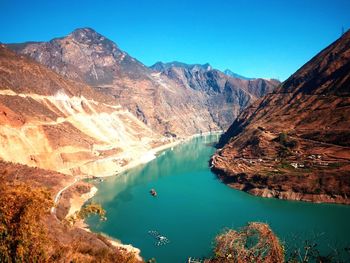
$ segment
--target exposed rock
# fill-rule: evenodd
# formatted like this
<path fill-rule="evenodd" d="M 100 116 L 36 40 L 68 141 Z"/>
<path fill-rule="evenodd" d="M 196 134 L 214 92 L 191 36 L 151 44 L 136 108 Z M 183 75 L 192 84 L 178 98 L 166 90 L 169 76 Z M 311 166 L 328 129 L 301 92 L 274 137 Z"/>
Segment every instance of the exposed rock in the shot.
<path fill-rule="evenodd" d="M 163 136 L 151 130 L 126 109 L 116 103 L 114 99 L 95 90 L 87 85 L 68 80 L 43 66 L 27 58 L 19 56 L 1 45 L 0 52 L 0 139 L 1 146 L 0 158 L 6 161 L 16 162 L 28 165 L 75 175 L 99 175 L 114 174 L 124 168 L 125 164 L 141 159 L 156 145 L 168 142 Z"/>
<path fill-rule="evenodd" d="M 279 81 L 260 79 L 247 80 L 228 76 L 219 71 L 214 69 L 208 64 L 201 65 L 199 64 L 195 64 L 191 65 L 179 62 L 164 63 L 159 62 L 150 67 L 154 70 L 162 73 L 162 75 L 167 77 L 174 81 L 179 85 L 188 89 L 192 89 L 200 92 L 205 95 L 206 100 L 204 105 L 206 105 L 214 122 L 224 129 L 226 129 L 244 108 L 245 108 L 258 98 L 273 91 L 273 89 L 279 85 Z"/>
<path fill-rule="evenodd" d="M 259 94 L 264 94 L 279 84 L 271 81 L 268 85 L 264 82 L 250 83 L 243 84 L 238 81 L 233 84 L 232 81 L 227 81 L 228 77 L 211 69 L 210 65 L 199 66 L 195 65 L 191 70 L 205 70 L 208 79 L 198 80 L 202 88 L 199 89 L 192 85 L 185 85 L 166 75 L 151 70 L 125 52 L 119 49 L 117 45 L 88 27 L 76 30 L 67 36 L 54 39 L 48 42 L 16 44 L 7 45 L 20 54 L 25 54 L 62 75 L 71 79 L 82 82 L 95 87 L 95 89 L 114 98 L 116 102 L 126 108 L 152 129 L 169 136 L 185 136 L 215 130 L 226 129 L 242 109 L 254 101 Z"/>
<path fill-rule="evenodd" d="M 272 93 L 267 95 L 242 112 L 221 139 L 219 146 L 224 148 L 218 150 L 212 159 L 213 169 L 221 178 L 231 186 L 259 196 L 308 201 L 350 204 L 350 55 L 350 30 L 338 40 L 322 51 L 282 84 L 279 88 Z"/>

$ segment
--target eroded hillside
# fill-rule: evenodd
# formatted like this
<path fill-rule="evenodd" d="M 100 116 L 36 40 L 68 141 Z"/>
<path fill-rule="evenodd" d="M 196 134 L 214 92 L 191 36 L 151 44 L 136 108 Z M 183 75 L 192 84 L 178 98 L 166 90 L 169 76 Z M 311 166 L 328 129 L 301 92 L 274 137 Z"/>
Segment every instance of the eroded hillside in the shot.
<path fill-rule="evenodd" d="M 338 40 L 322 51 L 287 80 L 274 92 L 266 96 L 241 113 L 237 119 L 221 139 L 221 147 L 212 159 L 213 168 L 223 180 L 233 187 L 260 196 L 319 202 L 349 203 L 350 189 L 350 63 L 350 30 Z"/>
<path fill-rule="evenodd" d="M 277 86 L 278 82 L 263 84 L 252 82 L 248 85 L 248 81 L 237 79 L 235 85 L 230 84 L 234 79 L 216 71 L 211 71 L 198 81 L 204 85 L 193 86 L 191 78 L 185 79 L 186 83 L 182 83 L 160 71 L 153 71 L 123 51 L 113 42 L 90 28 L 80 28 L 65 37 L 54 39 L 48 42 L 30 42 L 22 44 L 12 44 L 8 46 L 21 54 L 27 55 L 65 77 L 87 84 L 115 99 L 121 105 L 128 110 L 149 127 L 169 137 L 182 137 L 202 132 L 226 129 L 232 122 L 241 110 L 254 101 L 259 93 L 265 94 Z"/>
<path fill-rule="evenodd" d="M 113 174 L 130 165 L 135 161 L 146 160 L 153 157 L 149 150 L 169 141 L 160 135 L 154 132 L 126 109 L 116 103 L 114 99 L 99 92 L 87 85 L 68 80 L 46 68 L 1 46 L 0 53 L 0 131 L 1 138 L 0 158 L 6 161 L 17 162 L 28 165 L 70 174 L 89 175 L 98 175 Z"/>

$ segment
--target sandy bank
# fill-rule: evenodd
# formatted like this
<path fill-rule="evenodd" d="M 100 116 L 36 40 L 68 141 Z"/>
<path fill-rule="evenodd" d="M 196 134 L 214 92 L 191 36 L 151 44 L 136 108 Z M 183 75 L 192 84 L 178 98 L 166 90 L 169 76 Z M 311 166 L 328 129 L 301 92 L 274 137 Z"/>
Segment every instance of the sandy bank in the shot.
<path fill-rule="evenodd" d="M 184 141 L 184 139 L 180 139 L 175 141 L 174 141 L 157 147 L 145 152 L 145 153 L 139 156 L 139 158 L 135 158 L 132 160 L 127 164 L 121 167 L 120 166 L 116 167 L 113 167 L 116 169 L 110 169 L 114 172 L 107 171 L 109 172 L 102 172 L 99 174 L 94 173 L 94 177 L 106 177 L 115 176 L 124 172 L 139 165 L 148 163 L 150 161 L 156 158 L 156 154 L 159 152 L 177 145 Z M 98 160 L 98 162 L 113 162 L 113 158 L 110 157 L 106 159 Z M 91 165 L 98 166 L 97 162 L 95 162 Z M 104 167 L 103 168 L 103 169 L 108 166 L 100 165 Z"/>

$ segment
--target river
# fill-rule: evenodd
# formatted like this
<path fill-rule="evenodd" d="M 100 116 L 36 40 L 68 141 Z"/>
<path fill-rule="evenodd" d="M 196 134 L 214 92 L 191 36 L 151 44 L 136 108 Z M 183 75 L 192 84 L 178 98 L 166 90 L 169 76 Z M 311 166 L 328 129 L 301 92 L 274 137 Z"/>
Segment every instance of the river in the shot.
<path fill-rule="evenodd" d="M 141 249 L 141 255 L 146 259 L 154 257 L 158 263 L 173 263 L 186 262 L 188 257 L 204 257 L 211 256 L 215 236 L 226 228 L 240 228 L 248 222 L 256 221 L 268 223 L 284 244 L 287 249 L 296 246 L 301 246 L 305 240 L 317 240 L 321 251 L 328 252 L 333 247 L 343 248 L 349 246 L 350 228 L 350 206 L 325 204 L 316 204 L 303 202 L 289 201 L 256 197 L 240 191 L 232 189 L 223 184 L 210 170 L 208 166 L 208 161 L 215 150 L 213 143 L 217 140 L 217 136 L 206 136 L 193 139 L 172 149 L 165 150 L 154 160 L 146 164 L 130 170 L 118 176 L 106 178 L 103 182 L 96 184 L 99 190 L 93 201 L 101 204 L 107 212 L 108 221 L 99 221 L 97 217 L 91 217 L 86 221 L 94 232 L 101 232 Z M 167 237 L 170 243 L 160 246 L 155 245 L 156 239 L 147 232 L 154 230 Z M 149 192 L 153 187 L 158 193 L 157 197 L 151 196 Z"/>

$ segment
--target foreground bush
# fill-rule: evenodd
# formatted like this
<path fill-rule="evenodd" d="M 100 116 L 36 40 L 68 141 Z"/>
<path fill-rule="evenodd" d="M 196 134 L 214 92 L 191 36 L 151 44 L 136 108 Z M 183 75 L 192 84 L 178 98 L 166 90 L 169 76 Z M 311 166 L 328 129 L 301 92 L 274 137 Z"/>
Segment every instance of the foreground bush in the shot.
<path fill-rule="evenodd" d="M 214 258 L 206 261 L 207 262 L 216 263 L 227 262 L 244 263 L 248 262 L 263 263 L 279 263 L 284 262 L 284 248 L 267 224 L 259 223 L 254 222 L 243 228 L 240 231 L 230 230 L 216 237 L 215 256 Z"/>
<path fill-rule="evenodd" d="M 0 184 L 0 262 L 46 262 L 50 258 L 47 254 L 47 245 L 53 242 L 48 238 L 47 231 L 41 219 L 50 212 L 49 211 L 53 204 L 49 193 L 41 189 L 33 189 L 21 183 L 16 184 L 12 183 L 10 184 L 3 181 Z"/>

